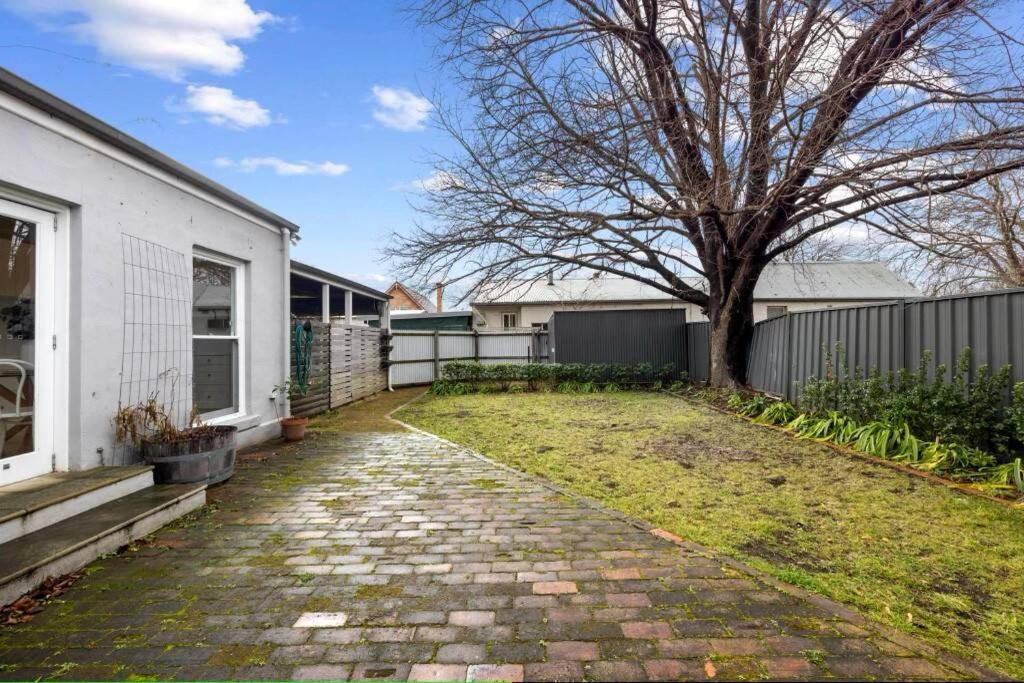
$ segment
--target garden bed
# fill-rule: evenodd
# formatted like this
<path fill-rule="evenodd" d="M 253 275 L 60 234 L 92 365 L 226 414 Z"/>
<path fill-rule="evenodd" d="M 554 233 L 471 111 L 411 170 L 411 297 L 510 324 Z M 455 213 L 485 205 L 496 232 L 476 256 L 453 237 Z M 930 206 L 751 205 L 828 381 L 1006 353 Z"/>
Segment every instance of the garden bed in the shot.
<path fill-rule="evenodd" d="M 854 606 L 865 614 L 956 653 L 1020 678 L 1024 672 L 1024 512 L 981 498 L 965 496 L 945 486 L 805 440 L 663 394 L 624 392 L 581 395 L 552 393 L 430 396 L 405 408 L 398 417 L 417 426 L 473 448 L 497 460 L 552 481 L 704 545 L 724 551 L 782 579 Z"/>

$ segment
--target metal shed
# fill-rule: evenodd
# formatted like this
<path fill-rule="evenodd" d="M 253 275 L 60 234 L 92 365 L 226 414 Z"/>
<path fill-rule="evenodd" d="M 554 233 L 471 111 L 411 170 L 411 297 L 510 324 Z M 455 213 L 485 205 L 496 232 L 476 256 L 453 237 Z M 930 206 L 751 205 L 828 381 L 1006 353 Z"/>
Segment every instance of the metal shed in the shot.
<path fill-rule="evenodd" d="M 686 369 L 686 317 L 684 309 L 639 309 L 635 310 L 564 311 L 555 312 L 548 322 L 549 340 L 548 354 L 553 363 L 650 363 L 656 367 L 672 364 L 680 370 Z"/>

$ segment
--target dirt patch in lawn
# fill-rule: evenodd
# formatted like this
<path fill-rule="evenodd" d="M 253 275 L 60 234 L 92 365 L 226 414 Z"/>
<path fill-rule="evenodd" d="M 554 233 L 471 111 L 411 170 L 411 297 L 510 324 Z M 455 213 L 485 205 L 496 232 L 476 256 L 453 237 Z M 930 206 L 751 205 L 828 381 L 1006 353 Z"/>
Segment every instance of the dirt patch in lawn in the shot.
<path fill-rule="evenodd" d="M 718 463 L 729 462 L 747 462 L 761 459 L 763 457 L 760 453 L 747 449 L 719 445 L 686 435 L 679 435 L 666 438 L 654 439 L 647 444 L 646 451 L 658 456 L 673 459 L 683 466 L 689 468 L 694 466 L 695 461 L 710 461 Z"/>

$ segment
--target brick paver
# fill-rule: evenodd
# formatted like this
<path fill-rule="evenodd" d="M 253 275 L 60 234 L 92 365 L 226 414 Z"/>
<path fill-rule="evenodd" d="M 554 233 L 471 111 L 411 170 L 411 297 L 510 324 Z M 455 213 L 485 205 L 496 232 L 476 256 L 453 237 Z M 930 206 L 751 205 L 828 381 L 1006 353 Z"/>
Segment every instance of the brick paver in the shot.
<path fill-rule="evenodd" d="M 239 470 L 231 482 L 210 493 L 217 508 L 156 536 L 154 543 L 95 563 L 81 581 L 29 623 L 0 629 L 0 678 L 104 679 L 148 676 L 179 679 L 528 680 L 640 680 L 776 678 L 813 680 L 823 677 L 905 679 L 958 678 L 949 661 L 905 639 L 892 643 L 881 630 L 857 626 L 819 603 L 781 591 L 709 552 L 676 544 L 670 534 L 655 535 L 627 521 L 425 435 L 409 432 L 326 436 Z"/>

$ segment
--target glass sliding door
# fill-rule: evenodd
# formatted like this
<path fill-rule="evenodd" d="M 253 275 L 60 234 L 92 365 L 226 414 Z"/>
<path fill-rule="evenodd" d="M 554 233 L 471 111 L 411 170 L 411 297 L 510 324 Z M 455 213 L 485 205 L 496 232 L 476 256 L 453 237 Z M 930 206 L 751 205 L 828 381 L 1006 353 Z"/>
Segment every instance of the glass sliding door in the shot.
<path fill-rule="evenodd" d="M 52 469 L 53 346 L 54 214 L 0 199 L 0 485 L 39 475 Z"/>

